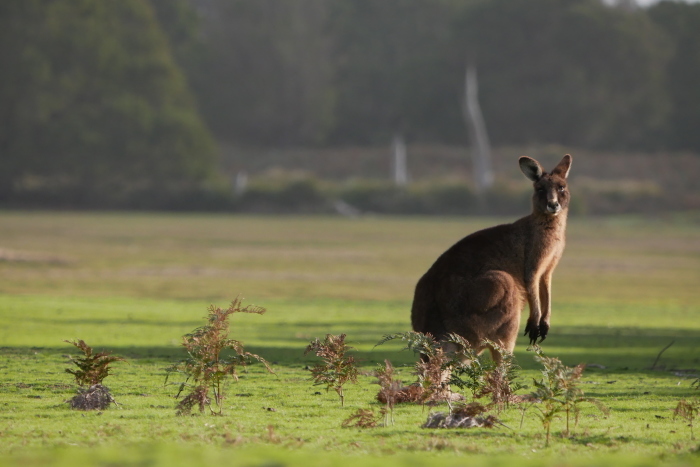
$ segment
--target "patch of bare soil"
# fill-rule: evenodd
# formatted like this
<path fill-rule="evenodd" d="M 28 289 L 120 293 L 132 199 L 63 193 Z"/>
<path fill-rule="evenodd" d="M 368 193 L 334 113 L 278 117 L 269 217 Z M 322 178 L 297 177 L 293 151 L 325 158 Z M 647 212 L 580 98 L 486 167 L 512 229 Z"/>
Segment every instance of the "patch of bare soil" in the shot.
<path fill-rule="evenodd" d="M 60 265 L 70 263 L 69 259 L 64 257 L 37 252 L 29 252 L 6 249 L 7 248 L 0 248 L 0 262 L 31 263 L 54 264 Z"/>
<path fill-rule="evenodd" d="M 109 407 L 111 403 L 118 405 L 110 393 L 108 388 L 100 384 L 95 384 L 86 389 L 82 388 L 79 389 L 79 393 L 67 402 L 68 402 L 72 409 L 83 410 L 103 410 Z"/>

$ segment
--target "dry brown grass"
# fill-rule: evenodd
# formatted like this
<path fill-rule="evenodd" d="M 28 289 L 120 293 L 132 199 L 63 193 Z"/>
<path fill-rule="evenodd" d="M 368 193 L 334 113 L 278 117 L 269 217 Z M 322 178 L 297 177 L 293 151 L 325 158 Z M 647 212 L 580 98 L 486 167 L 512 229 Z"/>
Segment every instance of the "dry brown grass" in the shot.
<path fill-rule="evenodd" d="M 417 280 L 442 251 L 468 233 L 509 219 L 370 218 L 353 220 L 325 217 L 295 217 L 285 218 L 209 215 L 38 213 L 4 212 L 0 214 L 0 250 L 7 252 L 24 252 L 18 258 L 32 258 L 36 261 L 0 261 L 0 293 L 87 296 L 125 296 L 209 300 L 230 298 L 233 286 L 251 297 L 312 299 L 323 298 L 410 301 Z M 595 296 L 602 300 L 647 301 L 673 301 L 680 304 L 697 303 L 696 285 L 700 282 L 700 225 L 691 222 L 669 222 L 636 218 L 609 219 L 572 218 L 568 228 L 567 247 L 554 279 L 555 301 L 568 301 Z"/>

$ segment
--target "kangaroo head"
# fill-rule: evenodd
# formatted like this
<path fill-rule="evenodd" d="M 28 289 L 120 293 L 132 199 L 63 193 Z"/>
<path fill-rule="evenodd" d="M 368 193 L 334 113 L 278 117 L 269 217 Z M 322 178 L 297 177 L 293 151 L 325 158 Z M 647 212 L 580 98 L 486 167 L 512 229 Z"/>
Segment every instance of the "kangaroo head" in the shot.
<path fill-rule="evenodd" d="M 568 208 L 569 202 L 569 193 L 567 185 L 567 177 L 571 166 L 572 158 L 568 153 L 550 173 L 545 172 L 537 161 L 529 157 L 523 156 L 519 159 L 519 163 L 521 170 L 527 178 L 533 181 L 534 188 L 533 201 L 533 210 L 551 216 L 555 216 Z"/>

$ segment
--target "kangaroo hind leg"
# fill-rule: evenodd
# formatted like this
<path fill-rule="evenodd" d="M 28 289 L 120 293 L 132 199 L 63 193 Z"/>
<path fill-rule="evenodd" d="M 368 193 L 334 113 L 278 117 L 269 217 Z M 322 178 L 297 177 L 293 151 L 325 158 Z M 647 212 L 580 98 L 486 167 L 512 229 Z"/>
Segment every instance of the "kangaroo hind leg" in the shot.
<path fill-rule="evenodd" d="M 482 343 L 485 338 L 497 344 L 504 350 L 510 352 L 514 349 L 520 323 L 520 315 L 523 305 L 522 295 L 516 282 L 510 274 L 502 271 L 489 271 L 477 279 L 474 283 L 471 305 L 474 312 L 473 328 L 478 330 L 477 350 L 482 351 L 488 348 L 494 361 L 500 361 L 500 356 L 496 350 Z"/>

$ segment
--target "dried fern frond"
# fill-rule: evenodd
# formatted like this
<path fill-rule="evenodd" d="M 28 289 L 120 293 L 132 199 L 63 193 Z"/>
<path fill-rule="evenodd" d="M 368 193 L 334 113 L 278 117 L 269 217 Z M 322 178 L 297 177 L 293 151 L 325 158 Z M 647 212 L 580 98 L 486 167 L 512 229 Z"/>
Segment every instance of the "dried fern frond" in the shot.
<path fill-rule="evenodd" d="M 440 345 L 431 334 L 411 331 L 386 335 L 373 347 L 381 345 L 389 341 L 399 339 L 406 342 L 406 346 L 404 350 L 408 350 L 428 356 L 433 355 Z"/>
<path fill-rule="evenodd" d="M 372 428 L 377 427 L 378 421 L 373 411 L 369 409 L 364 409 L 360 408 L 349 417 L 342 422 L 341 426 L 344 428 L 350 427 L 365 428 Z"/>
<path fill-rule="evenodd" d="M 679 417 L 689 422 L 691 440 L 695 439 L 693 428 L 694 428 L 694 422 L 700 413 L 700 400 L 690 401 L 682 400 L 678 402 L 678 403 L 674 411 L 674 419 Z"/>
<path fill-rule="evenodd" d="M 451 411 L 453 415 L 461 416 L 466 417 L 475 417 L 483 414 L 488 411 L 487 407 L 477 402 L 473 402 L 469 403 L 464 403 L 455 405 Z"/>
<path fill-rule="evenodd" d="M 167 368 L 165 380 L 166 385 L 174 373 L 184 374 L 184 381 L 177 382 L 179 388 L 176 398 L 188 387 L 194 388 L 177 406 L 179 414 L 189 413 L 194 406 L 199 406 L 201 413 L 208 404 L 213 414 L 221 414 L 224 396 L 223 383 L 228 376 L 238 380 L 238 368 L 247 366 L 254 360 L 263 364 L 268 372 L 274 373 L 268 362 L 259 355 L 245 351 L 243 344 L 239 341 L 228 337 L 230 328 L 229 319 L 230 315 L 241 312 L 261 314 L 265 313 L 265 308 L 252 306 L 242 307 L 240 298 L 236 298 L 226 310 L 213 305 L 209 306 L 206 324 L 183 336 L 182 344 L 188 354 L 188 358 Z M 208 394 L 211 389 L 212 399 L 219 411 L 215 413 Z"/>
<path fill-rule="evenodd" d="M 312 378 L 315 385 L 326 385 L 326 390 L 334 389 L 340 397 L 341 405 L 344 405 L 344 394 L 343 387 L 348 382 L 357 383 L 357 377 L 359 373 L 355 365 L 355 359 L 351 356 L 346 356 L 346 353 L 353 348 L 345 343 L 346 334 L 337 335 L 327 334 L 324 340 L 314 339 L 306 348 L 304 355 L 313 352 L 324 361 L 322 364 L 318 364 L 311 368 Z"/>
<path fill-rule="evenodd" d="M 551 423 L 556 418 L 558 413 L 565 413 L 566 427 L 565 433 L 569 434 L 570 419 L 573 414 L 575 428 L 578 422 L 578 416 L 580 411 L 579 404 L 585 402 L 593 404 L 607 416 L 608 410 L 601 402 L 593 398 L 584 397 L 584 392 L 578 386 L 585 367 L 584 363 L 573 367 L 565 366 L 558 358 L 546 357 L 539 346 L 532 346 L 535 353 L 535 360 L 543 365 L 542 376 L 541 380 L 533 379 L 535 391 L 530 395 L 532 399 L 540 402 L 541 406 L 536 407 L 540 411 L 538 415 L 541 420 L 546 431 L 546 445 L 549 443 Z"/>
<path fill-rule="evenodd" d="M 205 385 L 201 385 L 196 387 L 176 405 L 177 415 L 189 415 L 194 407 L 198 407 L 200 413 L 204 412 L 206 406 L 208 406 L 212 403 L 208 397 L 209 388 Z"/>
<path fill-rule="evenodd" d="M 93 353 L 93 349 L 82 340 L 74 341 L 63 340 L 65 342 L 73 345 L 82 351 L 84 355 L 83 357 L 75 357 L 69 356 L 71 362 L 77 366 L 77 370 L 69 369 L 65 369 L 65 372 L 73 375 L 78 386 L 92 386 L 97 384 L 101 384 L 104 379 L 111 374 L 111 364 L 118 361 L 125 361 L 124 358 L 112 355 L 106 352 Z"/>
<path fill-rule="evenodd" d="M 260 306 L 254 305 L 248 305 L 244 307 L 241 307 L 242 303 L 242 298 L 238 297 L 232 301 L 227 311 L 230 313 L 235 313 L 239 312 L 246 313 L 253 313 L 262 315 L 262 314 L 266 313 L 266 309 Z"/>

